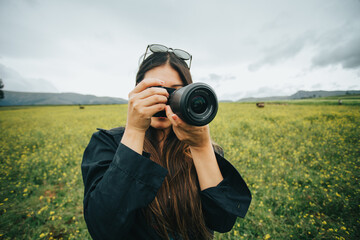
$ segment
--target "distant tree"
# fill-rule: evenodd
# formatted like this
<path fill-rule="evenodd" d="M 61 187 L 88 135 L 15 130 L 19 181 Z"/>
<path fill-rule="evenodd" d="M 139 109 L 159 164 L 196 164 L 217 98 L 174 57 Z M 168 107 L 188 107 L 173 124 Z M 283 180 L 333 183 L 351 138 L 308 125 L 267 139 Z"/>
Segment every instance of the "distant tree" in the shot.
<path fill-rule="evenodd" d="M 3 99 L 4 97 L 4 92 L 1 90 L 4 86 L 2 79 L 0 77 L 0 99 Z"/>

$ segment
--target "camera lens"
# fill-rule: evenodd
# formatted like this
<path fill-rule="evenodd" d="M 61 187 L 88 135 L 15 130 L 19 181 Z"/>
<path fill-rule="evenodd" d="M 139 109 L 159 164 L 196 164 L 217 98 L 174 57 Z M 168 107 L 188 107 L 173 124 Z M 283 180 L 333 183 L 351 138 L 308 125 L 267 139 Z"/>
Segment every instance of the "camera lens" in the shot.
<path fill-rule="evenodd" d="M 205 99 L 201 96 L 197 96 L 193 97 L 190 104 L 191 104 L 191 108 L 195 113 L 200 114 L 204 112 L 207 108 L 207 103 Z"/>
<path fill-rule="evenodd" d="M 174 113 L 175 113 L 182 119 L 190 125 L 201 126 L 205 125 L 209 123 L 213 120 L 216 115 L 218 108 L 218 104 L 216 95 L 212 88 L 208 85 L 204 83 L 193 83 L 178 89 L 171 94 L 169 100 L 169 104 Z"/>

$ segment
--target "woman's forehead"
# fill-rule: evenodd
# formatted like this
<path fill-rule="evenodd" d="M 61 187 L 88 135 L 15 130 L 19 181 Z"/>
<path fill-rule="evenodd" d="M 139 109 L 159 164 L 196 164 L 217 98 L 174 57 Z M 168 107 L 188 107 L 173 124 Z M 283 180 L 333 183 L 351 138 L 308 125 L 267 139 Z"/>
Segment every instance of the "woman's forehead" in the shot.
<path fill-rule="evenodd" d="M 161 80 L 165 82 L 165 85 L 170 86 L 181 86 L 184 84 L 183 83 L 180 76 L 178 72 L 169 65 L 163 65 L 154 68 L 146 72 L 144 78 L 156 78 Z"/>

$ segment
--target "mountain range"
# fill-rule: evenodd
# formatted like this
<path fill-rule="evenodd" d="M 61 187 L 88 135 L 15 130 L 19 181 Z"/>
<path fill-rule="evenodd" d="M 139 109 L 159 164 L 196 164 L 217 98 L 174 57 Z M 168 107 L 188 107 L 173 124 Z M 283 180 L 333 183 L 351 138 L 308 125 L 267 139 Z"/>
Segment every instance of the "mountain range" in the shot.
<path fill-rule="evenodd" d="M 316 91 L 305 91 L 301 90 L 292 95 L 288 96 L 276 96 L 257 98 L 252 97 L 248 98 L 243 98 L 236 101 L 241 102 L 260 102 L 271 101 L 292 100 L 304 99 L 317 98 L 323 97 L 340 96 L 347 95 L 360 94 L 360 90 L 356 90 L 338 91 L 322 91 L 324 90 Z"/>
<path fill-rule="evenodd" d="M 87 105 L 110 104 L 126 104 L 128 101 L 122 98 L 106 97 L 100 97 L 93 95 L 86 95 L 75 93 L 45 93 L 23 92 L 8 91 L 4 91 L 4 98 L 0 100 L 0 106 L 9 106 L 32 105 Z M 299 91 L 292 95 L 288 96 L 278 96 L 258 98 L 247 98 L 239 99 L 238 102 L 258 102 L 286 100 L 290 100 L 303 99 L 324 97 L 345 95 L 360 94 L 360 90 L 349 90 L 347 91 Z"/>
<path fill-rule="evenodd" d="M 0 106 L 7 106 L 30 105 L 75 105 L 82 104 L 80 105 L 101 104 L 123 104 L 127 103 L 127 100 L 121 98 L 107 97 L 98 97 L 94 95 L 86 95 L 75 93 L 42 93 L 24 92 L 4 91 L 4 98 L 0 100 Z"/>

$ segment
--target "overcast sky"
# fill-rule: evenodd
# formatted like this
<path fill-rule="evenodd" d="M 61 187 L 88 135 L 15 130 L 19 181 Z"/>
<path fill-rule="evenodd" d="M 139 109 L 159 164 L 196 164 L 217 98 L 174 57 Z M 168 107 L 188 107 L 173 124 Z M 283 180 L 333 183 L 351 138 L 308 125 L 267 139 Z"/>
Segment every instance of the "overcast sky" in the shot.
<path fill-rule="evenodd" d="M 212 0 L 192 1 L 188 0 L 130 1 L 48 0 L 0 0 L 0 75 L 5 85 L 5 90 L 70 92 L 127 98 L 128 93 L 133 89 L 139 59 L 148 44 L 159 43 L 174 48 L 183 49 L 194 55 L 191 70 L 194 82 L 205 82 L 213 86 L 221 100 L 235 100 L 245 97 L 281 96 L 294 94 L 297 90 L 360 90 L 360 0 L 308 0 L 302 1 L 258 0 L 250 1 L 230 0 L 216 1 Z"/>

